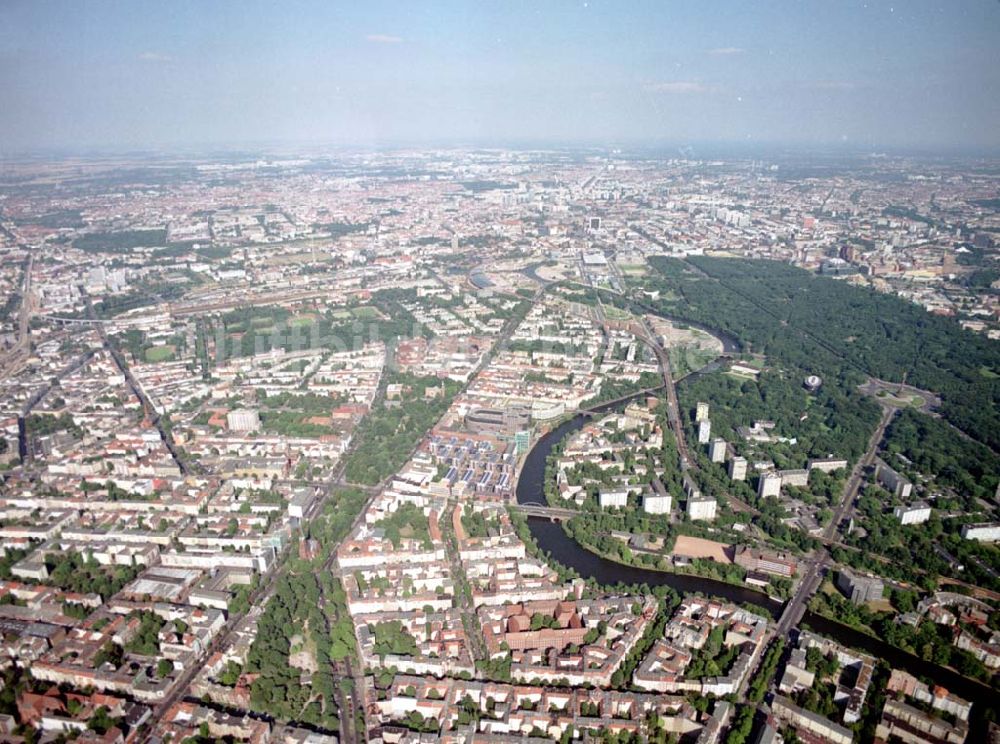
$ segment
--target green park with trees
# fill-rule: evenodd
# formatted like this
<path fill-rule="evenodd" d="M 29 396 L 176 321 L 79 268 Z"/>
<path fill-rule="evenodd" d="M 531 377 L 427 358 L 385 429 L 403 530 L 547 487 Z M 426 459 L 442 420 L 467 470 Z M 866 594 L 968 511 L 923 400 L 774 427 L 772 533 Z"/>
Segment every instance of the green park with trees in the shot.
<path fill-rule="evenodd" d="M 393 372 L 388 375 L 385 383 L 402 385 L 405 391 L 400 399 L 391 401 L 383 400 L 376 405 L 359 425 L 355 435 L 357 446 L 346 459 L 345 474 L 349 482 L 372 485 L 397 472 L 406 462 L 421 439 L 446 411 L 460 388 L 458 383 L 433 377 L 424 377 L 402 372 Z M 433 388 L 438 391 L 430 397 L 428 391 Z"/>
<path fill-rule="evenodd" d="M 837 385 L 847 395 L 868 376 L 890 381 L 907 383 L 941 396 L 943 416 L 975 439 L 1000 450 L 1000 377 L 983 372 L 1000 369 L 1000 348 L 984 336 L 961 329 L 953 320 L 936 316 L 903 298 L 823 277 L 780 262 L 696 256 L 683 260 L 654 256 L 649 263 L 657 271 L 639 280 L 638 289 L 659 291 L 663 299 L 650 301 L 655 309 L 724 330 L 738 338 L 746 350 L 762 353 L 783 367 L 821 376 L 827 385 Z"/>

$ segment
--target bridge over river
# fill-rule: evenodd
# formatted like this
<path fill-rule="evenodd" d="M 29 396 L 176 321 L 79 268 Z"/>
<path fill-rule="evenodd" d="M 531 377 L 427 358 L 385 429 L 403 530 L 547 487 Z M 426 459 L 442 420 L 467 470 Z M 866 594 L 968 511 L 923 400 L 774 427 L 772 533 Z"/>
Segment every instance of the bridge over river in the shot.
<path fill-rule="evenodd" d="M 526 516 L 544 518 L 554 522 L 558 522 L 567 521 L 580 514 L 579 510 L 546 506 L 540 504 L 536 502 L 529 502 L 527 503 L 510 503 L 508 507 Z"/>

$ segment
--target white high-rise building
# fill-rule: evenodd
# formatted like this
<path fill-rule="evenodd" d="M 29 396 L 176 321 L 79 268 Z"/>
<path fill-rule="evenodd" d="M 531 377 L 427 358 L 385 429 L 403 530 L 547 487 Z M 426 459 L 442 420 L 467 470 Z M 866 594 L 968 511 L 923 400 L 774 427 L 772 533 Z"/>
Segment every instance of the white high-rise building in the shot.
<path fill-rule="evenodd" d="M 665 495 L 661 495 L 657 493 L 649 493 L 643 496 L 643 511 L 648 514 L 667 514 L 671 511 L 672 505 L 672 498 L 669 494 Z"/>
<path fill-rule="evenodd" d="M 698 430 L 698 444 L 708 444 L 711 436 L 711 422 L 707 419 L 699 421 Z"/>
<path fill-rule="evenodd" d="M 667 491 L 662 482 L 657 479 L 652 482 L 651 487 L 651 491 L 644 495 L 642 501 L 642 507 L 644 512 L 650 514 L 669 514 L 672 507 L 672 497 Z"/>
<path fill-rule="evenodd" d="M 931 515 L 931 507 L 923 503 L 919 503 L 909 506 L 897 506 L 894 510 L 894 515 L 900 522 L 903 525 L 921 524 L 929 520 Z"/>
<path fill-rule="evenodd" d="M 628 490 L 601 490 L 598 495 L 599 506 L 602 508 L 623 508 L 627 505 L 628 497 Z"/>
<path fill-rule="evenodd" d="M 963 539 L 976 540 L 982 542 L 995 542 L 1000 541 L 1000 523 L 995 522 L 991 523 L 976 523 L 963 525 L 961 535 Z"/>
<path fill-rule="evenodd" d="M 769 472 L 761 474 L 758 484 L 758 494 L 760 498 L 765 498 L 771 496 L 779 496 L 782 482 L 782 478 L 780 474 L 775 472 Z"/>
<path fill-rule="evenodd" d="M 714 463 L 721 463 L 725 461 L 726 451 L 726 441 L 721 438 L 717 438 L 712 440 L 709 446 L 709 452 L 710 460 Z"/>
<path fill-rule="evenodd" d="M 912 492 L 912 483 L 907 479 L 883 462 L 879 462 L 876 468 L 876 479 L 881 486 L 903 500 L 908 500 Z"/>
<path fill-rule="evenodd" d="M 715 499 L 710 497 L 701 497 L 697 498 L 689 498 L 686 505 L 686 511 L 688 516 L 692 521 L 697 520 L 712 520 L 716 517 L 717 503 Z"/>
<path fill-rule="evenodd" d="M 729 477 L 734 481 L 746 481 L 747 469 L 748 464 L 746 458 L 739 456 L 735 456 L 730 460 L 729 469 Z"/>

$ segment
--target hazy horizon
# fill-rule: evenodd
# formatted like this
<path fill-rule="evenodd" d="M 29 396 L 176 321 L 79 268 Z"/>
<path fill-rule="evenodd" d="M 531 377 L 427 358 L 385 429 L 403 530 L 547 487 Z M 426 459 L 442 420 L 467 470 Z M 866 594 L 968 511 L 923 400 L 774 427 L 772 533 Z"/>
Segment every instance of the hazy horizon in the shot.
<path fill-rule="evenodd" d="M 382 2 L 358 7 L 302 2 L 271 6 L 259 3 L 179 3 L 8 2 L 0 7 L 0 80 L 7 100 L 0 110 L 0 155 L 39 151 L 129 151 L 319 145 L 379 149 L 411 146 L 676 147 L 684 144 L 856 151 L 993 153 L 1000 149 L 1000 55 L 997 50 L 1000 2 L 979 0 L 946 4 L 923 2 L 782 3 L 620 4 L 589 0 L 535 5 L 519 2 L 486 7 L 441 2 L 428 7 Z"/>

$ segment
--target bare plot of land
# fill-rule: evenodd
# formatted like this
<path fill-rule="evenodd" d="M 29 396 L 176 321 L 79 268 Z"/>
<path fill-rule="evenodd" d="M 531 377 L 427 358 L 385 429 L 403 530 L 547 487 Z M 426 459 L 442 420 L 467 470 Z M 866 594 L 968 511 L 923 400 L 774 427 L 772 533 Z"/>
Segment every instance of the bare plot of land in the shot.
<path fill-rule="evenodd" d="M 671 555 L 692 558 L 707 558 L 723 564 L 728 564 L 732 563 L 729 553 L 729 545 L 706 539 L 682 535 L 677 537 Z"/>

